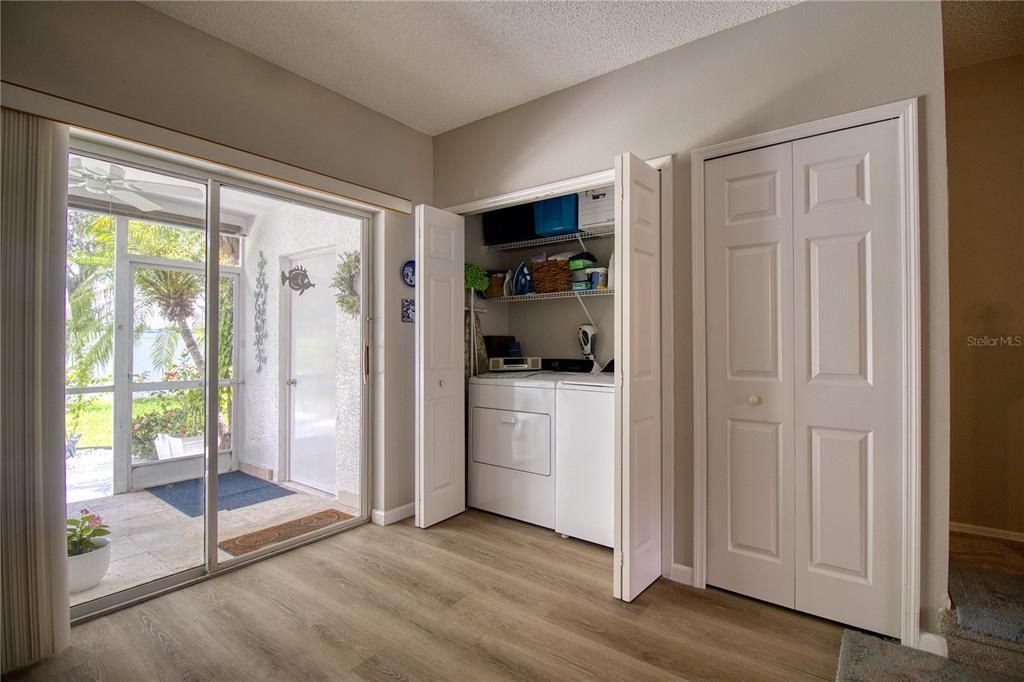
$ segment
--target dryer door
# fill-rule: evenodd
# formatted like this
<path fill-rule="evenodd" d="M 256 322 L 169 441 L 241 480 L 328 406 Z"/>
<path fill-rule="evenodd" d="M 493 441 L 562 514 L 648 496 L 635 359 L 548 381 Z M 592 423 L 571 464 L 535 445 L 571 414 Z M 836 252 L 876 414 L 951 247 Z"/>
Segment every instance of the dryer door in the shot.
<path fill-rule="evenodd" d="M 492 465 L 545 476 L 551 475 L 551 415 L 480 407 L 473 407 L 471 451 L 474 462 Z"/>

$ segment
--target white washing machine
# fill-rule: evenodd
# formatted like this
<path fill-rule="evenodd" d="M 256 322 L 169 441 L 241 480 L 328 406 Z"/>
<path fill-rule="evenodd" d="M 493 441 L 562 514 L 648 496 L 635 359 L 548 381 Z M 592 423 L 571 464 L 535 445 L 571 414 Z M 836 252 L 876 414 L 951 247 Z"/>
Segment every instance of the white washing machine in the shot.
<path fill-rule="evenodd" d="M 518 519 L 547 528 L 555 528 L 555 389 L 557 381 L 566 375 L 542 372 L 488 373 L 469 379 L 469 403 L 468 506 Z"/>
<path fill-rule="evenodd" d="M 559 533 L 609 547 L 614 546 L 614 420 L 615 414 L 614 375 L 610 374 L 572 376 L 558 381 L 556 391 L 556 453 L 555 530 Z"/>

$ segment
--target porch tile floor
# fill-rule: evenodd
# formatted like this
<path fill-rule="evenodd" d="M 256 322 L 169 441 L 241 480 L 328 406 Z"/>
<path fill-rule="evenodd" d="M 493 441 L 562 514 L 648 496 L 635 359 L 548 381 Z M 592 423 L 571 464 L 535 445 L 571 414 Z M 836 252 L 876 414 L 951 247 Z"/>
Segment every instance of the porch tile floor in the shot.
<path fill-rule="evenodd" d="M 112 541 L 110 568 L 102 581 L 95 588 L 71 595 L 71 604 L 76 605 L 203 564 L 204 517 L 191 518 L 150 493 L 142 491 L 67 503 L 68 516 L 77 516 L 83 507 L 100 515 L 110 528 Z M 295 494 L 240 508 L 219 513 L 219 538 L 223 540 L 265 528 L 329 508 L 336 508 L 357 516 L 358 511 L 342 505 L 334 498 L 293 489 Z M 218 549 L 219 560 L 224 561 L 233 557 Z"/>

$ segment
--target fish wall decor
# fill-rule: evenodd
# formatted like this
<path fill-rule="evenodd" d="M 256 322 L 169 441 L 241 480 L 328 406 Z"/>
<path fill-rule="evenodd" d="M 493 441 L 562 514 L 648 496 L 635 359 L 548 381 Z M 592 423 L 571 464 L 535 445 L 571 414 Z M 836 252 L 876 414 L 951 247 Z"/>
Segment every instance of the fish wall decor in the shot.
<path fill-rule="evenodd" d="M 293 290 L 298 291 L 300 296 L 307 290 L 316 286 L 310 279 L 308 273 L 304 267 L 300 266 L 293 266 L 287 273 L 282 271 L 281 276 L 282 286 L 286 284 Z"/>

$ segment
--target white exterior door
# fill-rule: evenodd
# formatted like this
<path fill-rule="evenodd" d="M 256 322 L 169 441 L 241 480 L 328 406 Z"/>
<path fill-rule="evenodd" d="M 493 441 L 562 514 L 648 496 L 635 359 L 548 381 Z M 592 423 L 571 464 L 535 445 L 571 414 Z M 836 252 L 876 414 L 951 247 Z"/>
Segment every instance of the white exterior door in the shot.
<path fill-rule="evenodd" d="M 900 632 L 902 476 L 902 392 L 901 209 L 898 124 L 892 120 L 793 142 L 796 311 L 795 461 L 797 498 L 796 511 L 796 608 L 895 637 Z"/>
<path fill-rule="evenodd" d="M 621 388 L 616 393 L 615 517 L 616 521 L 614 595 L 630 602 L 661 575 L 661 335 L 660 304 L 661 258 L 661 205 L 659 172 L 632 154 L 627 153 L 616 158 L 616 251 L 621 264 L 616 270 L 615 325 L 616 367 Z"/>
<path fill-rule="evenodd" d="M 790 607 L 794 604 L 793 479 L 792 205 L 792 146 L 782 145 L 707 161 L 705 167 L 707 342 L 707 440 L 708 444 L 707 583 Z"/>
<path fill-rule="evenodd" d="M 289 325 L 289 373 L 286 383 L 289 393 L 290 420 L 289 439 L 289 479 L 330 494 L 336 493 L 336 417 L 336 330 L 333 311 L 337 310 L 330 284 L 336 265 L 334 249 L 328 252 L 293 258 L 287 263 L 286 272 L 293 267 L 304 267 L 313 286 L 299 291 L 283 285 L 281 294 L 287 297 Z"/>
<path fill-rule="evenodd" d="M 466 506 L 464 351 L 464 220 L 462 216 L 419 204 L 415 209 L 416 268 L 416 350 L 415 519 L 416 527 L 425 528 L 464 511 Z"/>
<path fill-rule="evenodd" d="M 903 261 L 901 237 L 902 195 L 897 121 L 885 121 L 710 161 L 705 164 L 708 420 L 708 583 L 888 635 L 899 634 L 901 586 L 903 305 L 899 294 Z"/>

